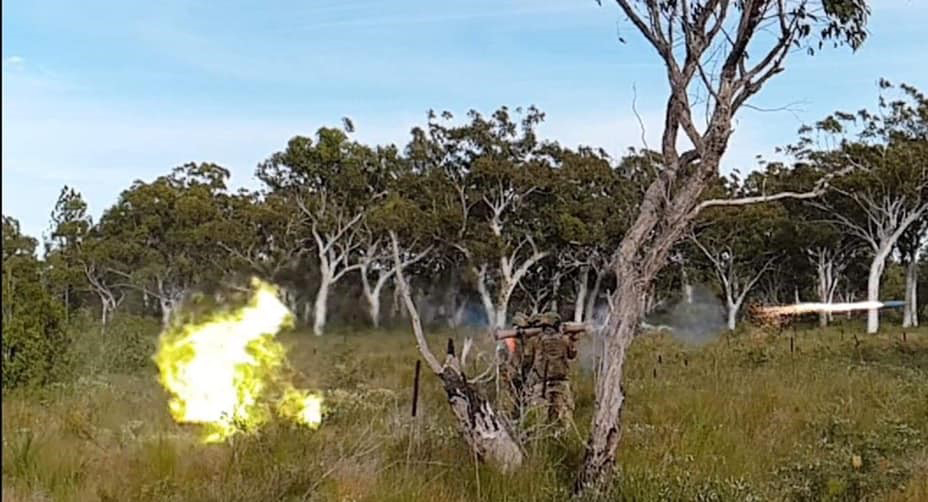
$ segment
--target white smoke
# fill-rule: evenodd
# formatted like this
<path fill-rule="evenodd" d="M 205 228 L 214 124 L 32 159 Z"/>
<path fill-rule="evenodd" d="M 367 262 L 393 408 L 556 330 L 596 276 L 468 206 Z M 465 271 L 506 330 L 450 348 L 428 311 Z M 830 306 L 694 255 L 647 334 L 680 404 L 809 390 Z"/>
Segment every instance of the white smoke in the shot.
<path fill-rule="evenodd" d="M 695 285 L 693 289 L 692 302 L 688 302 L 682 299 L 665 310 L 654 314 L 646 320 L 652 329 L 664 328 L 672 337 L 688 345 L 703 345 L 714 340 L 727 330 L 725 316 L 725 307 L 716 295 L 707 287 L 703 285 Z"/>
<path fill-rule="evenodd" d="M 687 345 L 700 346 L 715 340 L 727 330 L 724 306 L 711 289 L 703 285 L 697 285 L 693 287 L 692 302 L 681 299 L 662 311 L 648 316 L 641 324 L 643 332 L 666 332 L 675 339 Z M 603 352 L 603 339 L 611 311 L 610 305 L 606 302 L 594 309 L 593 318 L 586 321 L 594 328 L 590 336 L 582 337 L 578 362 L 581 369 L 586 372 L 594 372 Z"/>

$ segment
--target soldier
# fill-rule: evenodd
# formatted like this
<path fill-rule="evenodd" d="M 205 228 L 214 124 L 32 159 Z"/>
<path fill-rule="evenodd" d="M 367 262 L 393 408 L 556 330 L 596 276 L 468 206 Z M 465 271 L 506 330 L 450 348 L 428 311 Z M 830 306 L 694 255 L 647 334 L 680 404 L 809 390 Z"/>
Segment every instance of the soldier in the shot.
<path fill-rule="evenodd" d="M 532 325 L 542 328 L 542 333 L 533 339 L 535 343 L 535 356 L 532 361 L 531 378 L 532 387 L 530 403 L 547 407 L 548 420 L 564 423 L 572 414 L 574 407 L 573 398 L 569 383 L 569 364 L 577 355 L 574 337 L 560 331 L 560 318 L 557 313 L 549 312 L 534 317 Z"/>
<path fill-rule="evenodd" d="M 575 338 L 583 329 L 562 329 L 559 316 L 555 313 L 550 312 L 528 317 L 520 313 L 514 316 L 515 330 L 507 330 L 505 341 L 508 350 L 503 370 L 503 377 L 515 402 L 517 414 L 528 407 L 545 409 L 550 420 L 562 422 L 572 414 L 574 404 L 569 382 L 569 364 L 576 356 Z"/>
<path fill-rule="evenodd" d="M 504 339 L 506 349 L 505 362 L 502 366 L 502 376 L 508 390 L 513 398 L 517 414 L 526 402 L 526 392 L 532 388 L 531 375 L 531 370 L 535 352 L 535 344 L 531 337 L 522 336 L 522 330 L 532 327 L 532 318 L 522 313 L 516 313 L 513 318 L 513 324 L 518 336 Z"/>

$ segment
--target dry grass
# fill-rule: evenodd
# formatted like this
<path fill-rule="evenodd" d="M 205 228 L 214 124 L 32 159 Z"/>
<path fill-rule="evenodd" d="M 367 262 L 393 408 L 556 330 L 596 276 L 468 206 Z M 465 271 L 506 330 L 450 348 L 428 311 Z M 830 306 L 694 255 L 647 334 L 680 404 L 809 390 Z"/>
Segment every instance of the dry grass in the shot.
<path fill-rule="evenodd" d="M 476 465 L 454 431 L 438 380 L 424 372 L 418 418 L 410 418 L 412 369 L 417 355 L 408 332 L 338 333 L 321 338 L 299 334 L 285 337 L 304 386 L 326 390 L 329 410 L 322 427 L 315 432 L 284 424 L 273 424 L 253 437 L 238 437 L 228 445 L 199 445 L 197 429 L 172 423 L 152 367 L 131 374 L 89 373 L 67 383 L 3 396 L 3 501 L 335 500 L 378 501 L 562 500 L 580 456 L 592 408 L 592 379 L 587 369 L 577 368 L 577 436 L 529 446 L 528 466 L 509 478 Z M 628 396 L 618 482 L 624 500 L 928 500 L 928 330 L 909 331 L 906 343 L 893 328 L 876 337 L 852 334 L 838 329 L 799 331 L 792 354 L 787 337 L 728 336 L 700 348 L 682 346 L 666 336 L 646 335 L 634 343 L 625 384 Z M 447 334 L 434 336 L 434 347 L 439 348 Z"/>

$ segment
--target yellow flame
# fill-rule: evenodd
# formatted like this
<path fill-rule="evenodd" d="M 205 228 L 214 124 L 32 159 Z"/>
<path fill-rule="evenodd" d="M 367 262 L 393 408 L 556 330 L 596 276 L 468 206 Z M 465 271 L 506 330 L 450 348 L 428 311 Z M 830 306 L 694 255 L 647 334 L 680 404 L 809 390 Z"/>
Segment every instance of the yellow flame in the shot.
<path fill-rule="evenodd" d="M 286 360 L 285 348 L 273 338 L 284 327 L 292 326 L 293 316 L 277 297 L 277 288 L 257 279 L 252 279 L 254 291 L 247 305 L 236 310 L 214 314 L 204 322 L 170 327 L 162 333 L 154 360 L 160 370 L 159 381 L 172 396 L 168 408 L 176 422 L 202 424 L 206 426 L 205 442 L 221 442 L 239 432 L 252 430 L 267 422 L 272 417 L 269 402 L 273 400 L 273 392 L 279 386 Z M 295 389 L 290 383 L 283 383 L 284 392 L 278 399 L 277 414 L 314 428 L 322 422 L 322 396 Z"/>
<path fill-rule="evenodd" d="M 278 409 L 279 413 L 283 416 L 293 419 L 302 424 L 314 429 L 318 427 L 321 422 L 322 416 L 322 405 L 323 401 L 320 395 L 293 388 L 288 388 L 285 392 Z"/>

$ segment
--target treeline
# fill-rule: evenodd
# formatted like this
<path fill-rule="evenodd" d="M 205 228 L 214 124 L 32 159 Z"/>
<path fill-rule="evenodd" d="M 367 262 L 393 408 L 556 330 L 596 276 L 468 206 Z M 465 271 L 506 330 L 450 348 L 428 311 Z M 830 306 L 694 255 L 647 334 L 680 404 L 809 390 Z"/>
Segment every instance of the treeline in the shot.
<path fill-rule="evenodd" d="M 577 321 L 588 319 L 605 306 L 618 278 L 611 272 L 610 261 L 650 181 L 661 174 L 659 154 L 632 148 L 618 160 L 595 148 L 571 149 L 539 137 L 536 130 L 545 115 L 535 108 L 509 110 L 504 107 L 487 116 L 471 111 L 462 124 L 449 113 L 429 114 L 426 126 L 414 128 L 405 147 L 364 145 L 352 139 L 353 125 L 346 119 L 340 128 L 321 127 L 313 137 L 296 136 L 256 168 L 262 189 L 233 191 L 228 188 L 229 170 L 212 163 L 186 164 L 152 181 L 136 181 L 94 222 L 78 189 L 64 187 L 52 212 L 43 257 L 36 256 L 37 239 L 22 234 L 15 219 L 3 216 L 3 383 L 34 363 L 34 354 L 55 353 L 64 326 L 75 312 L 93 310 L 105 327 L 118 312 L 160 317 L 164 323 L 188 293 L 245 284 L 243 279 L 254 274 L 279 284 L 297 318 L 321 335 L 333 306 L 340 321 L 380 324 L 404 314 L 392 293 L 395 265 L 390 234 L 398 235 L 403 272 L 409 277 L 427 322 L 505 324 L 513 310 L 554 309 Z M 801 131 L 795 144 L 782 148 L 790 163 L 764 162 L 744 178 L 737 173 L 717 179 L 690 234 L 675 246 L 673 263 L 642 301 L 649 313 L 692 299 L 694 284 L 709 284 L 724 303 L 729 326 L 733 330 L 747 303 L 884 299 L 880 289 L 905 298 L 904 324 L 915 325 L 926 295 L 917 295 L 928 226 L 928 107 L 925 96 L 911 86 L 883 83 L 877 110 L 835 114 Z M 818 198 L 796 198 L 787 195 L 818 189 Z"/>

